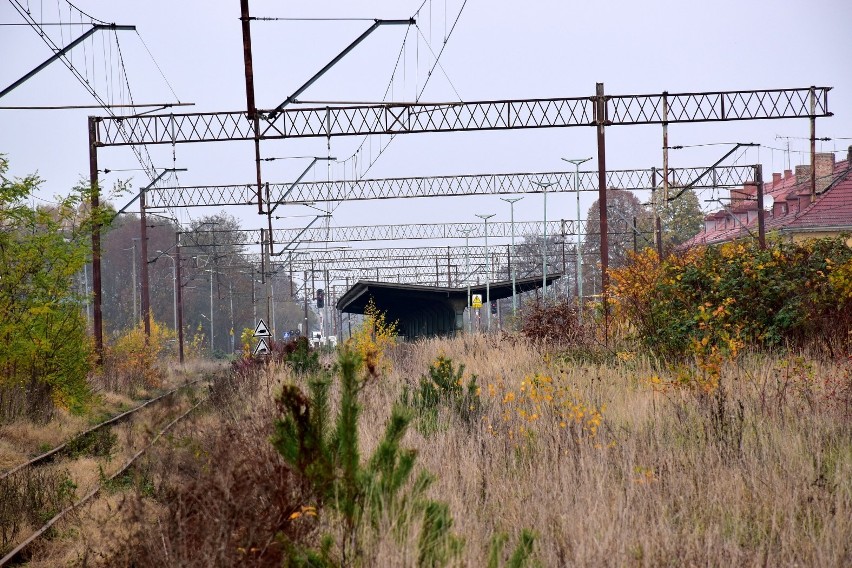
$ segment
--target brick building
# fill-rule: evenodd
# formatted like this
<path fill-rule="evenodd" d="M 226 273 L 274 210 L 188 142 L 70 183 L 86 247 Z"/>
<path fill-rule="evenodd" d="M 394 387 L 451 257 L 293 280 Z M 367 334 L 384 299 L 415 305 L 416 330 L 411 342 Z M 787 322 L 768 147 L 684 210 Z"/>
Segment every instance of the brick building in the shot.
<path fill-rule="evenodd" d="M 764 182 L 765 227 L 767 236 L 774 234 L 795 241 L 846 234 L 848 243 L 852 246 L 852 146 L 850 146 L 845 161 L 836 161 L 833 153 L 816 153 L 816 191 L 813 197 L 811 190 L 811 165 L 796 166 L 795 172 L 786 169 L 783 173 L 772 173 L 772 179 Z M 757 185 L 747 184 L 741 188 L 731 190 L 731 198 L 728 207 L 705 216 L 704 229 L 681 247 L 685 248 L 705 244 L 714 244 L 742 238 L 749 238 L 758 233 L 756 190 Z"/>

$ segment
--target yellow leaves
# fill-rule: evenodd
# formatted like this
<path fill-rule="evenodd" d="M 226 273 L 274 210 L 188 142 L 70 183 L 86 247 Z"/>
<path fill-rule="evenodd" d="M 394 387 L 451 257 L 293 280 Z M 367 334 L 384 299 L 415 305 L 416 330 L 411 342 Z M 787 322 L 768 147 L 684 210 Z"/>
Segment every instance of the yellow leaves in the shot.
<path fill-rule="evenodd" d="M 571 387 L 555 380 L 551 376 L 536 374 L 521 381 L 516 390 L 504 385 L 502 381 L 488 385 L 489 395 L 504 405 L 501 413 L 502 425 L 500 429 L 512 442 L 517 444 L 541 431 L 546 431 L 552 428 L 559 432 L 565 432 L 572 444 L 586 440 L 591 444 L 603 422 L 604 407 L 598 408 L 585 402 Z M 493 425 L 488 423 L 488 431 L 494 436 L 498 435 L 498 429 Z"/>
<path fill-rule="evenodd" d="M 390 370 L 391 362 L 385 355 L 385 351 L 396 342 L 397 322 L 390 323 L 386 322 L 386 314 L 378 309 L 371 298 L 364 310 L 364 319 L 362 324 L 354 330 L 347 342 L 351 349 L 359 354 L 368 375 L 378 376 Z"/>
<path fill-rule="evenodd" d="M 301 518 L 305 516 L 312 517 L 317 517 L 317 512 L 316 507 L 312 506 L 302 505 L 300 509 L 290 514 L 289 520 L 295 520 Z"/>

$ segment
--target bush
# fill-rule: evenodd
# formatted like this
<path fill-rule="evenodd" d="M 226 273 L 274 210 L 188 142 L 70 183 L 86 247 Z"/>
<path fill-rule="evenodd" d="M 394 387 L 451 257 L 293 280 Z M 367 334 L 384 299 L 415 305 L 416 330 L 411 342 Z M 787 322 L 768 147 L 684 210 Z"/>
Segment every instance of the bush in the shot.
<path fill-rule="evenodd" d="M 420 429 L 427 433 L 434 430 L 438 423 L 438 411 L 440 407 L 449 407 L 468 425 L 474 422 L 480 413 L 481 407 L 476 377 L 472 376 L 465 386 L 464 381 L 464 365 L 459 365 L 456 370 L 452 360 L 441 355 L 429 366 L 428 374 L 421 377 L 419 383 L 419 387 L 413 394 L 410 401 L 407 390 L 403 394 L 403 402 L 412 406 L 420 418 Z"/>
<path fill-rule="evenodd" d="M 90 367 L 92 348 L 86 333 L 86 324 L 82 309 L 83 298 L 75 293 L 76 279 L 86 261 L 90 218 L 80 214 L 79 206 L 87 192 L 81 189 L 68 197 L 58 197 L 55 206 L 31 208 L 26 202 L 42 181 L 35 176 L 15 180 L 4 177 L 9 162 L 0 154 L 0 345 L 0 418 L 0 422 L 12 420 L 20 416 L 39 421 L 49 420 L 53 404 L 78 412 L 82 411 L 90 398 L 86 377 Z"/>
<path fill-rule="evenodd" d="M 150 337 L 147 342 L 143 328 L 139 326 L 127 332 L 105 347 L 103 367 L 100 379 L 104 387 L 112 391 L 136 396 L 141 390 L 160 388 L 165 377 L 165 372 L 160 363 L 160 359 L 168 352 L 170 339 L 174 338 L 174 332 L 152 319 L 150 329 Z"/>
<path fill-rule="evenodd" d="M 587 334 L 579 319 L 579 313 L 576 305 L 563 302 L 548 304 L 537 301 L 523 306 L 520 333 L 529 340 L 538 340 L 563 346 L 577 346 L 587 343 Z"/>
<path fill-rule="evenodd" d="M 285 542 L 294 564 L 310 566 L 357 565 L 364 551 L 362 538 L 383 526 L 392 526 L 400 541 L 407 538 L 413 516 L 422 519 L 418 542 L 418 566 L 444 566 L 460 552 L 462 543 L 451 532 L 453 523 L 446 504 L 426 499 L 424 493 L 433 480 L 425 471 L 412 477 L 417 452 L 400 447 L 411 419 L 411 412 L 400 406 L 393 407 L 385 432 L 372 456 L 362 465 L 360 457 L 359 420 L 360 414 L 359 393 L 362 387 L 356 375 L 362 362 L 357 354 L 344 348 L 339 359 L 341 398 L 336 415 L 332 416 L 329 401 L 330 381 L 326 378 L 310 380 L 307 396 L 296 385 L 285 385 L 278 401 L 281 416 L 275 425 L 274 445 L 310 492 L 307 501 L 315 503 L 314 514 L 326 508 L 342 529 L 337 542 L 328 534 L 319 550 L 304 547 L 295 542 Z"/>
<path fill-rule="evenodd" d="M 838 348 L 849 350 L 848 336 L 852 322 L 852 296 L 846 292 L 852 285 L 852 249 L 841 238 L 792 243 L 775 242 L 763 251 L 753 242 L 736 242 L 710 247 L 700 247 L 660 262 L 651 249 L 634 256 L 630 266 L 612 271 L 613 293 L 617 313 L 632 324 L 640 340 L 659 355 L 676 359 L 693 353 L 712 360 L 715 352 L 734 355 L 741 345 L 775 346 L 811 344 L 828 350 L 835 356 Z"/>

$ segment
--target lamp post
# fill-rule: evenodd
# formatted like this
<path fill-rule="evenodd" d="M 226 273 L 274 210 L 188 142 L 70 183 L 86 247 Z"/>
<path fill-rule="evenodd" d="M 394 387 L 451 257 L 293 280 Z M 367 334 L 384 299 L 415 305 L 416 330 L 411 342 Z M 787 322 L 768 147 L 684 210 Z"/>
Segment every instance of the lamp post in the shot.
<path fill-rule="evenodd" d="M 514 216 L 514 203 L 524 198 L 522 197 L 518 197 L 514 198 L 502 198 L 500 199 L 510 204 L 510 216 L 512 261 L 512 272 L 511 276 L 512 280 L 512 295 L 513 317 L 516 317 L 517 306 L 516 293 L 516 263 L 517 263 L 515 247 Z"/>
<path fill-rule="evenodd" d="M 534 181 L 535 184 L 542 188 L 544 200 L 544 209 L 543 213 L 544 217 L 543 230 L 544 244 L 543 242 L 542 264 L 543 268 L 542 301 L 546 301 L 547 285 L 547 209 L 546 204 L 547 188 L 556 183 L 556 182 L 543 183 Z"/>
<path fill-rule="evenodd" d="M 578 179 L 579 177 L 579 166 L 583 163 L 592 159 L 591 157 L 583 159 L 571 159 L 561 158 L 565 161 L 575 165 L 574 187 L 576 195 L 577 208 L 576 263 L 577 292 L 578 294 L 578 314 L 580 322 L 582 322 L 583 304 L 583 292 L 582 271 L 580 225 L 581 221 L 580 195 Z"/>
<path fill-rule="evenodd" d="M 158 255 L 168 257 L 172 261 L 173 267 L 173 304 L 174 324 L 174 328 L 176 332 L 178 328 L 177 319 L 177 285 L 178 287 L 177 279 L 176 262 L 174 257 L 165 252 L 161 250 L 157 250 Z"/>
<path fill-rule="evenodd" d="M 476 214 L 476 216 L 484 220 L 485 244 L 485 254 L 487 263 L 486 284 L 486 294 L 487 314 L 487 331 L 490 332 L 491 313 L 490 306 L 490 287 L 491 265 L 490 257 L 488 253 L 488 237 L 487 220 L 496 214 Z"/>
<path fill-rule="evenodd" d="M 474 227 L 469 229 L 462 229 L 462 231 L 465 235 L 465 258 L 466 262 L 465 279 L 467 286 L 467 304 L 469 324 L 469 333 L 472 333 L 472 319 L 471 304 L 470 281 L 469 245 L 469 234 L 474 231 Z"/>

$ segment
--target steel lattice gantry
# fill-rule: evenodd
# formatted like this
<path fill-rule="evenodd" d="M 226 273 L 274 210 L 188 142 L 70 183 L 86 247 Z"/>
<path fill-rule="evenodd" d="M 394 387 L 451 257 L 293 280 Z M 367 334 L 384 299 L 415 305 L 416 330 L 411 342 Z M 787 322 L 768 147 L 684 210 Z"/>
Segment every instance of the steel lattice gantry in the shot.
<path fill-rule="evenodd" d="M 828 86 L 788 89 L 632 95 L 604 95 L 600 92 L 587 97 L 416 104 L 391 103 L 317 108 L 289 108 L 277 112 L 258 110 L 259 121 L 257 127 L 247 112 L 229 112 L 145 115 L 97 119 L 95 145 L 102 146 L 169 144 L 233 140 L 267 140 L 291 138 L 515 129 L 604 125 L 651 124 L 794 118 L 828 116 Z"/>
<path fill-rule="evenodd" d="M 394 240 L 418 240 L 484 238 L 484 223 L 459 222 L 447 223 L 393 225 L 343 226 L 273 229 L 273 241 L 287 245 L 297 243 L 335 243 Z M 578 234 L 586 234 L 586 221 L 582 221 L 578 224 L 576 220 L 556 220 L 547 222 L 547 233 L 551 235 L 574 236 Z M 211 242 L 209 236 L 221 233 L 231 234 L 235 231 L 181 232 L 181 246 L 214 246 L 215 241 Z M 515 236 L 520 237 L 543 234 L 544 223 L 539 221 L 514 221 Z M 488 224 L 488 238 L 511 238 L 513 224 L 509 222 L 493 222 Z M 261 244 L 261 229 L 246 229 L 238 231 L 240 239 L 228 241 L 239 244 Z M 296 248 L 287 246 L 274 256 L 285 255 Z"/>
<path fill-rule="evenodd" d="M 499 195 L 543 192 L 539 183 L 552 183 L 547 192 L 573 192 L 575 173 L 566 171 L 514 173 L 322 181 L 291 183 L 267 183 L 271 204 L 315 202 L 474 195 Z M 257 189 L 252 183 L 227 185 L 182 186 L 153 188 L 147 191 L 148 208 L 246 205 L 257 203 Z M 696 189 L 730 187 L 738 187 L 754 179 L 754 165 L 733 166 L 673 168 L 668 170 L 669 187 L 683 187 L 690 185 Z M 664 169 L 660 168 L 612 170 L 606 172 L 607 188 L 627 190 L 653 190 L 662 187 Z M 580 191 L 597 191 L 598 171 L 582 171 L 577 178 L 577 185 Z"/>
<path fill-rule="evenodd" d="M 606 189 L 605 127 L 615 125 L 640 124 L 662 124 L 665 138 L 668 124 L 762 119 L 809 118 L 811 123 L 811 149 L 815 151 L 815 118 L 832 115 L 828 109 L 828 87 L 686 93 L 663 93 L 647 95 L 605 95 L 603 83 L 597 83 L 594 95 L 585 97 L 422 104 L 391 103 L 259 111 L 255 108 L 253 91 L 247 74 L 247 112 L 141 115 L 126 117 L 89 117 L 89 158 L 92 210 L 100 206 L 97 148 L 108 146 L 129 146 L 237 140 L 249 140 L 255 143 L 257 177 L 256 194 L 259 213 L 264 212 L 259 147 L 260 141 L 274 139 L 389 134 L 521 129 L 582 126 L 595 127 L 597 132 L 599 205 L 601 212 L 601 252 L 602 290 L 606 292 L 608 256 Z M 100 357 L 103 352 L 102 296 L 100 266 L 100 226 L 95 224 L 92 231 L 94 316 L 93 324 L 96 347 Z"/>

